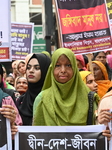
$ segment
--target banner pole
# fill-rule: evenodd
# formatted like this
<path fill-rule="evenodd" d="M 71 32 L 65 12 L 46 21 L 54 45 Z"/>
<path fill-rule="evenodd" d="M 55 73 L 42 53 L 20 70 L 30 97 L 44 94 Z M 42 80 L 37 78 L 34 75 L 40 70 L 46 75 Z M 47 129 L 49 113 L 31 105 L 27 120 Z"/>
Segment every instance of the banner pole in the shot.
<path fill-rule="evenodd" d="M 59 22 L 58 15 L 58 13 L 56 5 L 56 1 L 54 0 L 53 0 L 54 2 L 55 9 L 56 11 L 55 16 L 56 14 L 56 20 L 58 33 L 58 39 L 59 47 L 63 47 L 62 44 L 61 35 Z"/>
<path fill-rule="evenodd" d="M 88 53 L 90 54 L 87 54 L 89 66 L 90 68 L 90 73 L 91 71 L 93 75 L 93 71 L 92 62 L 92 53 Z"/>

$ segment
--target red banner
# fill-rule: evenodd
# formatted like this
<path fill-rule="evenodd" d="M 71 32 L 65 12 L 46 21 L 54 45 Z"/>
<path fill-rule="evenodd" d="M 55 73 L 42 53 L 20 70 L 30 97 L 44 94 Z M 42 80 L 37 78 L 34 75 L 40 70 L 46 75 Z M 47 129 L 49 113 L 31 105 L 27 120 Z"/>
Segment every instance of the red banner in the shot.
<path fill-rule="evenodd" d="M 0 48 L 0 59 L 9 59 L 9 48 L 7 47 L 4 47 Z"/>
<path fill-rule="evenodd" d="M 91 1 L 89 0 L 85 0 L 84 2 L 80 0 L 66 0 L 60 1 L 62 0 L 55 0 L 58 14 L 59 24 L 61 34 L 61 38 L 63 47 L 70 48 L 75 54 L 95 52 L 98 51 L 111 48 L 112 46 L 112 41 L 110 32 L 110 28 L 107 13 L 106 6 L 104 0 L 95 0 Z"/>

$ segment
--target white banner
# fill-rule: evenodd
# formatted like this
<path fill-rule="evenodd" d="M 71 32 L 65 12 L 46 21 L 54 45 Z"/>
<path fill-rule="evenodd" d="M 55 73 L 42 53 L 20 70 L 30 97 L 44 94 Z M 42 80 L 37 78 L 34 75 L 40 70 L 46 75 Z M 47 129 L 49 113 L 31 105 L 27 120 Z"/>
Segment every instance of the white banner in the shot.
<path fill-rule="evenodd" d="M 0 114 L 0 150 L 12 150 L 12 142 L 11 131 L 10 124 L 9 120 L 4 117 L 2 117 L 4 116 Z"/>
<path fill-rule="evenodd" d="M 18 132 L 15 137 L 15 150 L 47 150 L 51 149 L 56 150 L 101 150 L 107 150 L 107 137 L 106 139 L 103 135 L 102 137 L 102 132 L 105 128 L 105 126 L 103 125 L 93 125 L 89 126 L 18 126 Z"/>

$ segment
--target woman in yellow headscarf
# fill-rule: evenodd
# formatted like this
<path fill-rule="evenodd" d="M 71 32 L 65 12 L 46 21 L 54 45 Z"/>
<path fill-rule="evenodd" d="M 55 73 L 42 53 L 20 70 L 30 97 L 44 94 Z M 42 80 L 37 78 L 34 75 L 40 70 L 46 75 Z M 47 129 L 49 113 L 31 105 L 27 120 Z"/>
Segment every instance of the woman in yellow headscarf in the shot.
<path fill-rule="evenodd" d="M 90 90 L 96 92 L 96 94 L 98 90 L 98 86 L 96 82 L 95 81 L 94 75 L 89 71 L 80 71 L 80 73 L 81 77 L 84 82 L 89 88 Z"/>

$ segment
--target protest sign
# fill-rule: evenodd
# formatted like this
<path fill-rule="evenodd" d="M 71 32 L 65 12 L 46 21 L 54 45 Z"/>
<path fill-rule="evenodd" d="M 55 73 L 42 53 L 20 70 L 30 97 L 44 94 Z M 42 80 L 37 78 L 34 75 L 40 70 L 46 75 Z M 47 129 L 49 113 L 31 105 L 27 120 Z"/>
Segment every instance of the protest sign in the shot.
<path fill-rule="evenodd" d="M 108 10 L 109 18 L 112 22 L 112 1 L 110 0 L 106 0 Z"/>
<path fill-rule="evenodd" d="M 111 35 L 112 37 L 112 1 L 110 0 L 106 0 L 107 4 L 108 13 L 109 17 L 110 27 Z"/>
<path fill-rule="evenodd" d="M 112 121 L 111 119 L 109 123 L 108 121 L 108 125 L 110 130 L 111 136 L 112 134 Z M 109 142 L 110 143 L 109 146 L 109 150 L 112 150 L 112 136 L 111 138 Z M 109 112 L 111 113 L 112 116 L 112 110 L 111 108 Z M 111 116 L 111 118 L 112 118 L 112 117 Z"/>
<path fill-rule="evenodd" d="M 105 137 L 103 136 L 102 135 L 102 130 L 104 130 L 105 126 L 101 125 L 95 125 L 93 126 L 18 126 L 18 132 L 15 138 L 15 150 L 21 150 L 19 149 L 30 150 L 47 150 L 51 149 L 58 150 L 99 150 L 107 150 L 107 141 Z"/>
<path fill-rule="evenodd" d="M 12 142 L 11 135 L 10 124 L 9 120 L 3 117 L 4 116 L 0 114 L 0 150 L 12 150 Z"/>
<path fill-rule="evenodd" d="M 28 54 L 32 53 L 33 36 L 33 30 L 34 24 L 32 23 L 11 23 L 11 42 L 12 58 L 14 60 L 21 60 L 25 59 L 25 58 Z"/>
<path fill-rule="evenodd" d="M 11 25 L 10 16 L 10 8 L 11 10 L 10 4 L 10 0 L 2 0 L 4 1 L 0 1 L 0 62 L 3 61 L 1 62 L 11 61 L 11 57 L 10 42 L 10 35 L 11 27 L 10 23 Z"/>
<path fill-rule="evenodd" d="M 61 37 L 60 38 L 62 43 L 62 47 L 65 47 L 70 49 L 76 54 L 83 54 L 95 52 L 100 51 L 111 48 L 112 46 L 112 41 L 111 36 L 109 23 L 107 11 L 106 4 L 104 0 L 95 0 L 91 1 L 87 0 L 83 1 L 79 0 L 55 0 L 55 3 L 57 11 L 59 25 L 60 33 Z"/>
<path fill-rule="evenodd" d="M 35 25 L 34 28 L 34 32 L 33 36 L 34 34 L 33 43 L 33 53 L 38 53 L 46 50 L 45 39 L 44 41 L 43 34 L 43 30 L 41 29 L 43 29 L 42 25 Z"/>

